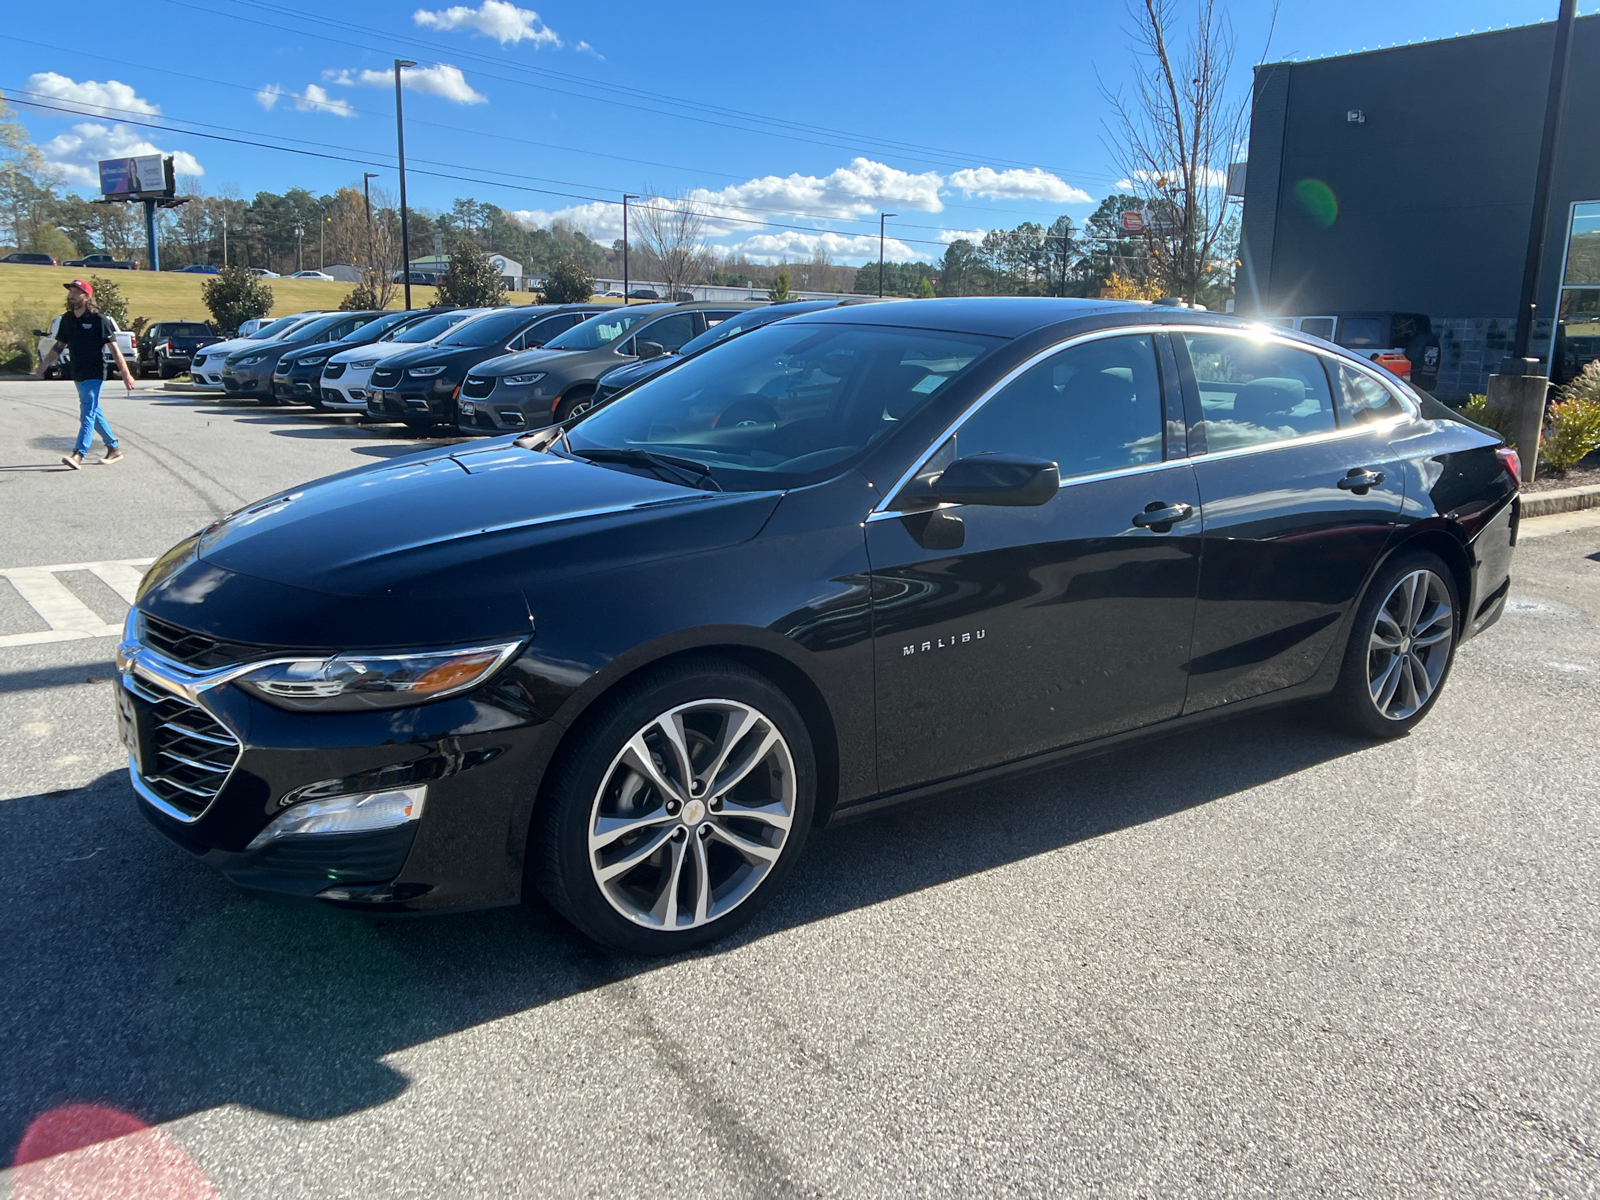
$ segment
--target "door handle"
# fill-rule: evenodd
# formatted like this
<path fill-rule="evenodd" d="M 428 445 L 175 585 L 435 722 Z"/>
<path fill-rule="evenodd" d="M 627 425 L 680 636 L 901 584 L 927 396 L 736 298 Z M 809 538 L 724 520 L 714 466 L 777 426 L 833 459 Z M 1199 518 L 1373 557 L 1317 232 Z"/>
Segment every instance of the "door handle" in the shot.
<path fill-rule="evenodd" d="M 1377 472 L 1364 468 L 1353 468 L 1337 482 L 1339 488 L 1350 491 L 1357 495 L 1365 495 L 1369 488 L 1383 483 L 1386 477 L 1382 471 Z"/>
<path fill-rule="evenodd" d="M 1170 504 L 1160 501 L 1155 501 L 1145 507 L 1144 511 L 1135 515 L 1132 519 L 1133 526 L 1151 529 L 1156 532 L 1168 532 L 1174 523 L 1188 519 L 1194 511 L 1192 506 L 1186 503 Z"/>

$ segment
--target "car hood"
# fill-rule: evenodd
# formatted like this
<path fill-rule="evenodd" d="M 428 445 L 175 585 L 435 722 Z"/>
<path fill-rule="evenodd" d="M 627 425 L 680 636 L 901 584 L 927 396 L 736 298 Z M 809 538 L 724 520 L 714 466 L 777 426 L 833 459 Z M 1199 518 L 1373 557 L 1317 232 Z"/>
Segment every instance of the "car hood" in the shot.
<path fill-rule="evenodd" d="M 681 356 L 675 353 L 668 353 L 654 358 L 628 363 L 604 374 L 599 381 L 606 387 L 619 390 L 647 378 L 674 365 L 681 360 Z"/>
<path fill-rule="evenodd" d="M 691 554 L 748 540 L 760 532 L 781 493 L 706 493 L 641 475 L 524 449 L 504 438 L 453 453 L 432 450 L 363 468 L 285 492 L 232 514 L 170 550 L 146 575 L 138 599 L 140 609 L 181 626 L 233 640 L 279 646 L 372 648 L 524 635 L 544 596 L 582 584 L 582 578 L 609 566 Z"/>
<path fill-rule="evenodd" d="M 410 345 L 406 350 L 386 357 L 384 365 L 406 367 L 454 362 L 465 356 L 485 354 L 485 348 L 478 348 L 427 343 Z"/>
<path fill-rule="evenodd" d="M 583 361 L 584 357 L 598 352 L 592 351 L 539 348 L 500 355 L 475 364 L 472 369 L 473 374 L 482 377 L 497 377 L 530 369 L 549 369 L 554 363 Z"/>
<path fill-rule="evenodd" d="M 245 347 L 264 343 L 253 342 L 247 338 L 233 338 L 214 343 L 204 348 L 209 354 L 225 355 Z"/>
<path fill-rule="evenodd" d="M 353 347 L 349 347 L 332 356 L 329 363 L 349 363 L 373 358 L 386 359 L 402 353 L 414 351 L 427 343 L 413 343 L 375 342 Z"/>
<path fill-rule="evenodd" d="M 279 355 L 292 351 L 308 347 L 314 343 L 296 341 L 268 340 L 270 341 L 248 341 L 238 349 L 229 352 L 230 359 L 236 355 L 247 357 L 254 354 Z"/>

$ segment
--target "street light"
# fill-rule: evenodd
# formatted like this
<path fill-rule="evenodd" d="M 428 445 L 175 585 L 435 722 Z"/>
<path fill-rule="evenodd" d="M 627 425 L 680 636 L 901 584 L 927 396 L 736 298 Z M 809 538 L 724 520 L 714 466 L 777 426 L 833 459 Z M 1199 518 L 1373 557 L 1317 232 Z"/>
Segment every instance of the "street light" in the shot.
<path fill-rule="evenodd" d="M 403 129 L 403 110 L 401 92 L 401 72 L 403 68 L 414 67 L 418 64 L 411 60 L 395 59 L 393 64 L 395 85 L 400 202 L 402 244 L 402 272 L 404 280 L 405 310 L 410 311 L 412 307 L 409 261 L 409 245 Z"/>
<path fill-rule="evenodd" d="M 880 250 L 879 295 L 880 300 L 884 295 L 884 249 L 885 241 L 884 237 L 885 221 L 888 217 L 896 217 L 898 213 L 888 213 L 880 212 Z"/>
<path fill-rule="evenodd" d="M 294 231 L 297 241 L 296 272 L 303 271 L 302 253 L 303 249 L 303 227 L 299 225 L 295 225 Z"/>
<path fill-rule="evenodd" d="M 379 290 L 376 285 L 376 269 L 374 247 L 369 185 L 371 179 L 378 177 L 378 173 L 369 173 L 363 174 L 363 187 L 365 214 L 368 237 L 369 261 L 369 286 L 375 297 Z"/>
<path fill-rule="evenodd" d="M 628 213 L 629 200 L 640 197 L 633 194 L 623 194 L 624 222 L 623 236 L 624 298 L 624 306 L 629 304 L 629 272 Z"/>

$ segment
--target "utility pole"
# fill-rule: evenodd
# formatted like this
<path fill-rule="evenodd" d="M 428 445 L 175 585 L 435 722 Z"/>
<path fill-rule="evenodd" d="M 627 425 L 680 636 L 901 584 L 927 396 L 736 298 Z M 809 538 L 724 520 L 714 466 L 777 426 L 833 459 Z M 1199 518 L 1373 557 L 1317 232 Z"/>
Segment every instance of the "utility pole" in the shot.
<path fill-rule="evenodd" d="M 412 305 L 410 271 L 405 162 L 403 132 L 403 112 L 401 92 L 401 72 L 404 68 L 417 66 L 412 60 L 394 59 L 394 66 L 400 201 L 402 248 L 401 260 L 404 283 L 405 309 L 410 312 Z"/>
<path fill-rule="evenodd" d="M 628 206 L 631 199 L 640 198 L 636 195 L 630 194 L 623 194 L 623 215 L 624 219 L 623 240 L 624 306 L 629 305 L 629 251 L 628 228 Z"/>
<path fill-rule="evenodd" d="M 885 236 L 885 218 L 898 216 L 898 213 L 888 213 L 880 212 L 880 259 L 879 282 L 879 299 L 884 297 L 884 258 Z"/>
<path fill-rule="evenodd" d="M 1539 156 L 1534 185 L 1532 209 L 1517 320 L 1512 346 L 1498 373 L 1488 379 L 1488 406 L 1512 416 L 1524 484 L 1535 481 L 1549 380 L 1539 373 L 1540 361 L 1528 357 L 1549 216 L 1551 184 L 1559 155 L 1559 139 L 1569 72 L 1576 0 L 1560 0 Z"/>
<path fill-rule="evenodd" d="M 376 269 L 369 185 L 372 178 L 378 177 L 376 173 L 364 173 L 363 180 L 363 189 L 369 257 L 369 286 L 375 298 L 378 294 L 379 290 L 376 285 Z"/>
<path fill-rule="evenodd" d="M 331 222 L 331 217 L 325 215 L 323 221 L 319 228 L 319 271 L 324 270 L 325 264 L 325 237 L 326 225 Z"/>
<path fill-rule="evenodd" d="M 296 272 L 303 271 L 303 227 L 297 224 L 294 229 L 297 240 L 296 265 Z"/>

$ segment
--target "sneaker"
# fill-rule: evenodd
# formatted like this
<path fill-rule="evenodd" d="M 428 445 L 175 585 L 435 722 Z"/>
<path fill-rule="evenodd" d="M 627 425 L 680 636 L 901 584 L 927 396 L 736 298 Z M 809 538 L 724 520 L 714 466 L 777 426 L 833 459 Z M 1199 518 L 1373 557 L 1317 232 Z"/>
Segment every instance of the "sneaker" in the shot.
<path fill-rule="evenodd" d="M 63 456 L 61 460 L 65 466 L 75 471 L 80 469 L 83 462 L 83 456 L 74 452 L 68 455 Z"/>
<path fill-rule="evenodd" d="M 125 456 L 119 447 L 112 447 L 104 456 L 101 460 L 102 464 L 110 464 L 120 461 Z"/>

